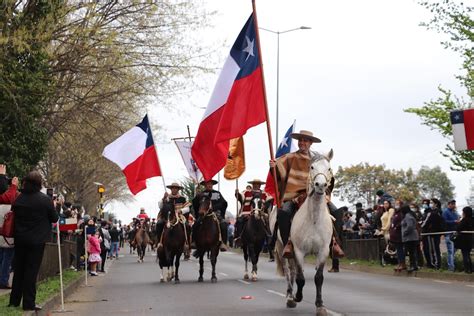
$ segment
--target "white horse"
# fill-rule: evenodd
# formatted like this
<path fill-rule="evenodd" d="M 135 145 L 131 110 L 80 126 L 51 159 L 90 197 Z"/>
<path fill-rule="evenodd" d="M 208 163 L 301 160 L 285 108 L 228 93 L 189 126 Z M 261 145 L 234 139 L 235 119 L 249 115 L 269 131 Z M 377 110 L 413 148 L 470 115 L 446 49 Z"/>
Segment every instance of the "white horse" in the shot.
<path fill-rule="evenodd" d="M 276 252 L 277 271 L 281 276 L 285 276 L 287 281 L 287 307 L 291 308 L 296 307 L 296 302 L 300 302 L 303 297 L 302 292 L 305 282 L 303 270 L 305 255 L 312 253 L 316 255 L 316 274 L 314 278 L 317 292 L 316 295 L 316 315 L 326 315 L 327 312 L 323 305 L 322 296 L 323 273 L 324 265 L 329 254 L 330 246 L 333 230 L 332 222 L 326 200 L 326 190 L 331 181 L 332 175 L 330 161 L 333 157 L 333 149 L 326 155 L 321 155 L 317 153 L 312 153 L 307 187 L 308 196 L 295 215 L 292 222 L 291 231 L 291 240 L 293 244 L 294 252 L 294 259 L 286 259 L 282 257 L 284 246 L 279 233 L 275 248 Z M 277 210 L 275 207 L 270 216 L 270 227 L 274 229 L 277 218 Z M 297 291 L 295 296 L 293 296 L 293 285 L 296 277 Z"/>

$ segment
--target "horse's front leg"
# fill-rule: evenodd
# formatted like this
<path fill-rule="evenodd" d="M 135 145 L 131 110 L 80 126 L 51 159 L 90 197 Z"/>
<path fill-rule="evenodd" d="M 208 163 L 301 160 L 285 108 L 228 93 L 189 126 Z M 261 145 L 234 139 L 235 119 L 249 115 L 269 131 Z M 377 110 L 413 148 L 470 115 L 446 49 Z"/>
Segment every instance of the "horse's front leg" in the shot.
<path fill-rule="evenodd" d="M 247 280 L 249 279 L 248 270 L 248 252 L 247 245 L 245 244 L 242 245 L 242 249 L 243 251 L 245 264 L 244 279 Z"/>
<path fill-rule="evenodd" d="M 215 248 L 211 250 L 210 255 L 210 259 L 212 267 L 212 271 L 211 280 L 212 283 L 216 283 L 217 282 L 216 271 L 216 265 L 218 253 L 218 248 Z"/>
<path fill-rule="evenodd" d="M 200 266 L 199 271 L 199 275 L 198 282 L 203 282 L 203 278 L 204 266 L 203 268 L 204 260 L 204 252 L 201 252 L 199 256 L 199 264 Z"/>
<path fill-rule="evenodd" d="M 327 315 L 327 312 L 323 305 L 322 294 L 322 287 L 324 279 L 323 273 L 324 269 L 324 263 L 317 268 L 317 270 L 314 279 L 316 287 L 316 315 L 319 316 L 323 316 Z"/>
<path fill-rule="evenodd" d="M 301 302 L 303 298 L 303 288 L 305 284 L 304 269 L 303 270 L 304 260 L 304 255 L 302 251 L 296 248 L 294 249 L 295 255 L 295 259 L 296 277 L 297 291 L 295 297 L 295 301 L 297 302 Z"/>
<path fill-rule="evenodd" d="M 257 281 L 257 257 L 255 247 L 256 246 L 252 243 L 250 243 L 248 247 L 249 249 L 249 254 L 252 264 L 252 281 Z"/>
<path fill-rule="evenodd" d="M 179 271 L 180 261 L 181 253 L 177 253 L 179 254 L 176 254 L 175 263 L 175 274 L 174 276 L 175 280 L 175 284 L 181 283 L 180 282 L 178 272 Z"/>

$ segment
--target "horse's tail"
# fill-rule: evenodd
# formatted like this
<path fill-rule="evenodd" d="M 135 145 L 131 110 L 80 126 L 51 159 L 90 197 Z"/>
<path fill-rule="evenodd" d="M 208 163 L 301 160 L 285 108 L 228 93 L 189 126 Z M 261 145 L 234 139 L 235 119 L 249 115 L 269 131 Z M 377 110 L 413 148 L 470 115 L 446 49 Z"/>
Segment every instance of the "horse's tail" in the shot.
<path fill-rule="evenodd" d="M 275 249 L 275 253 L 274 254 L 276 265 L 276 269 L 277 275 L 281 276 L 285 276 L 283 268 L 283 260 L 286 260 L 279 254 L 281 253 L 277 250 L 279 249 Z M 276 248 L 278 248 L 278 245 L 276 245 Z"/>

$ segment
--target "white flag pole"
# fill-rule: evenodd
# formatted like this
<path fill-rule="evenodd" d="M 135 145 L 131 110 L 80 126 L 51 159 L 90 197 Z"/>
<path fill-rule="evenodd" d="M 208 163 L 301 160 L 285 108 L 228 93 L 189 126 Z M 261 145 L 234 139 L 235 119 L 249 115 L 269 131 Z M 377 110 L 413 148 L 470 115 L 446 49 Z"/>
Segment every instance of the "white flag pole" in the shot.
<path fill-rule="evenodd" d="M 85 222 L 84 225 L 84 248 L 85 252 L 84 256 L 85 260 L 85 285 L 88 286 L 88 280 L 87 273 L 88 275 L 87 267 L 88 261 L 87 244 L 87 226 Z"/>
<path fill-rule="evenodd" d="M 59 220 L 58 220 L 56 228 L 57 232 L 57 242 L 58 250 L 59 262 L 60 282 L 61 303 L 61 311 L 64 311 L 64 295 L 63 278 L 62 261 L 61 250 L 60 241 L 60 237 Z"/>

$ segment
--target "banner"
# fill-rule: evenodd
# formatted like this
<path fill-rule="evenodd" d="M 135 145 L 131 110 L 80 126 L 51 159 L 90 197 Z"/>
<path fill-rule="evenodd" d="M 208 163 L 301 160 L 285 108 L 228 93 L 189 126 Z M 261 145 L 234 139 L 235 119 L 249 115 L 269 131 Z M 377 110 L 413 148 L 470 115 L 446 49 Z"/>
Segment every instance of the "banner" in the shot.
<path fill-rule="evenodd" d="M 191 178 L 198 183 L 202 180 L 202 175 L 195 162 L 191 154 L 191 148 L 193 144 L 193 142 L 182 140 L 175 140 L 175 144 L 176 144 L 180 153 L 184 163 Z"/>
<path fill-rule="evenodd" d="M 240 138 L 235 138 L 230 141 L 229 152 L 228 159 L 227 157 L 227 162 L 224 168 L 224 177 L 228 180 L 238 179 L 242 174 L 245 170 L 245 163 L 244 142 L 243 137 L 238 137 Z"/>

